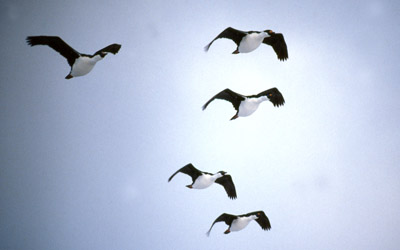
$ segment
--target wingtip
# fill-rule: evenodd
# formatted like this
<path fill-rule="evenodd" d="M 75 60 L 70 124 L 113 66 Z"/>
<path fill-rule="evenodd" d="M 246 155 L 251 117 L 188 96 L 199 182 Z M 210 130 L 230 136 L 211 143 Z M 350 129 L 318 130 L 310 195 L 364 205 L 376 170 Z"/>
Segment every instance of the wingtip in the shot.
<path fill-rule="evenodd" d="M 27 38 L 25 39 L 28 45 L 33 46 L 31 39 L 32 39 L 31 36 L 27 36 L 29 37 L 25 37 Z"/>
<path fill-rule="evenodd" d="M 116 53 L 115 51 L 114 55 L 118 53 L 122 46 L 121 44 L 116 44 L 117 48 Z"/>
<path fill-rule="evenodd" d="M 289 59 L 287 58 L 289 57 L 278 57 L 279 60 L 283 62 Z"/>
<path fill-rule="evenodd" d="M 203 48 L 205 52 L 209 52 L 208 51 L 212 43 L 211 41 L 209 44 L 208 44 Z"/>
<path fill-rule="evenodd" d="M 115 55 L 118 53 L 122 46 L 121 44 L 113 44 L 113 45 L 115 49 L 110 51 L 110 53 L 114 54 Z"/>

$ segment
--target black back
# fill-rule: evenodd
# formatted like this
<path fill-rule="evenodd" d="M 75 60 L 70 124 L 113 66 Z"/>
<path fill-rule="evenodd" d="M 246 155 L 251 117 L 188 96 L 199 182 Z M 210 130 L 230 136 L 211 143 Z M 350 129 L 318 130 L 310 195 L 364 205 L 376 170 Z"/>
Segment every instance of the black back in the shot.
<path fill-rule="evenodd" d="M 208 102 L 203 105 L 202 109 L 205 110 L 210 103 L 215 99 L 222 99 L 231 102 L 235 109 L 238 110 L 241 102 L 246 99 L 245 98 L 244 96 L 233 91 L 227 88 L 227 89 L 224 90 L 220 92 L 210 99 Z"/>
<path fill-rule="evenodd" d="M 59 37 L 55 36 L 30 36 L 26 38 L 27 42 L 30 46 L 41 45 L 47 45 L 52 48 L 56 51 L 60 53 L 61 55 L 67 59 L 69 66 L 70 64 L 71 68 L 75 61 L 80 55 L 80 53 L 75 50 L 66 43 Z"/>
<path fill-rule="evenodd" d="M 236 219 L 238 216 L 225 213 L 224 213 L 220 215 L 212 224 L 209 230 L 208 231 L 207 233 L 208 237 L 212 228 L 215 223 L 223 221 L 229 226 L 231 226 L 232 223 L 234 219 Z"/>
<path fill-rule="evenodd" d="M 180 169 L 175 172 L 168 180 L 169 183 L 173 177 L 178 173 L 180 172 L 188 175 L 192 177 L 193 183 L 201 174 L 202 176 L 202 172 L 194 167 L 191 163 L 189 163 Z"/>
<path fill-rule="evenodd" d="M 217 179 L 216 180 L 215 182 L 223 186 L 230 199 L 235 199 L 237 198 L 236 191 L 232 178 L 230 175 L 225 175 Z"/>
<path fill-rule="evenodd" d="M 248 217 L 252 215 L 255 215 L 259 218 L 257 219 L 256 220 L 259 225 L 260 225 L 263 230 L 269 230 L 271 229 L 271 225 L 269 220 L 268 218 L 263 211 L 259 210 L 261 211 L 257 211 L 246 214 L 240 215 L 237 217 L 241 217 L 243 216 Z"/>
<path fill-rule="evenodd" d="M 288 52 L 286 43 L 282 34 L 280 33 L 275 33 L 271 32 L 269 37 L 264 38 L 263 43 L 267 44 L 273 47 L 274 50 L 279 60 L 284 61 L 288 59 Z"/>
<path fill-rule="evenodd" d="M 240 43 L 243 37 L 247 35 L 247 33 L 243 31 L 235 29 L 231 27 L 228 27 L 223 31 L 216 37 L 206 46 L 205 46 L 204 50 L 208 52 L 209 48 L 214 41 L 220 38 L 227 38 L 232 40 L 239 46 Z"/>
<path fill-rule="evenodd" d="M 272 88 L 258 94 L 254 96 L 247 96 L 250 97 L 256 97 L 267 96 L 269 100 L 273 103 L 274 106 L 278 107 L 284 104 L 285 102 L 285 101 L 282 95 L 278 89 L 276 88 Z"/>
<path fill-rule="evenodd" d="M 112 44 L 96 52 L 94 55 L 97 55 L 103 52 L 104 53 L 111 53 L 115 55 L 120 50 L 121 46 L 120 44 Z"/>

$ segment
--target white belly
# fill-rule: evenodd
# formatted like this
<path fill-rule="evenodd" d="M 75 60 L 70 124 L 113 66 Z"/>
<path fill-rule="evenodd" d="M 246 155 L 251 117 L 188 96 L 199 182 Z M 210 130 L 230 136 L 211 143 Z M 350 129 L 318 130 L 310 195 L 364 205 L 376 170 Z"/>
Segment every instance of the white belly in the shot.
<path fill-rule="evenodd" d="M 252 114 L 257 110 L 260 103 L 258 100 L 247 99 L 246 101 L 241 102 L 240 106 L 239 107 L 239 111 L 238 116 L 243 117 L 248 116 Z"/>
<path fill-rule="evenodd" d="M 239 52 L 242 53 L 247 53 L 252 51 L 258 48 L 262 42 L 264 38 L 264 37 L 257 33 L 253 33 L 243 37 L 239 47 Z"/>
<path fill-rule="evenodd" d="M 82 76 L 87 74 L 92 70 L 95 65 L 97 61 L 92 60 L 91 58 L 85 57 L 79 57 L 75 62 L 72 67 L 71 73 L 70 74 L 75 77 L 78 76 Z"/>
<path fill-rule="evenodd" d="M 247 217 L 239 217 L 239 218 L 233 221 L 230 228 L 230 231 L 239 231 L 246 227 L 250 222 L 253 219 L 251 219 Z"/>
<path fill-rule="evenodd" d="M 195 189 L 203 189 L 208 187 L 214 183 L 214 180 L 211 175 L 202 175 L 198 177 L 192 186 Z"/>

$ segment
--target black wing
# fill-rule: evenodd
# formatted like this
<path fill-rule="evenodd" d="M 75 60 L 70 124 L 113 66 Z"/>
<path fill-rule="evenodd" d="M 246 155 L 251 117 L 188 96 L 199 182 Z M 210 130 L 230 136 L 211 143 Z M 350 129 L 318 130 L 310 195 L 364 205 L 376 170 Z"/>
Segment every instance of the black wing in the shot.
<path fill-rule="evenodd" d="M 224 221 L 226 224 L 230 226 L 231 225 L 233 220 L 237 218 L 237 216 L 236 215 L 226 214 L 228 213 L 224 213 L 220 215 L 213 223 L 207 233 L 207 236 L 209 236 L 211 230 L 214 224 L 218 222 Z"/>
<path fill-rule="evenodd" d="M 273 103 L 274 106 L 278 107 L 282 105 L 284 105 L 285 101 L 282 95 L 278 89 L 276 88 L 272 88 L 255 95 L 258 97 L 263 96 L 267 96 L 269 100 Z"/>
<path fill-rule="evenodd" d="M 47 45 L 52 48 L 56 51 L 58 52 L 67 59 L 69 66 L 70 64 L 71 68 L 76 58 L 77 58 L 81 55 L 80 54 L 66 43 L 59 37 L 55 36 L 30 36 L 26 38 L 27 42 L 30 46 L 41 45 Z"/>
<path fill-rule="evenodd" d="M 227 88 L 227 89 L 224 90 L 220 92 L 210 99 L 208 102 L 203 105 L 202 109 L 205 110 L 208 105 L 215 99 L 222 99 L 231 102 L 235 109 L 238 110 L 240 105 L 241 101 L 245 100 L 245 98 L 244 96 L 233 91 Z"/>
<path fill-rule="evenodd" d="M 217 179 L 216 180 L 215 182 L 223 186 L 225 190 L 228 195 L 228 197 L 232 199 L 236 199 L 237 198 L 236 191 L 234 184 L 230 175 L 225 175 Z"/>
<path fill-rule="evenodd" d="M 260 225 L 263 230 L 269 230 L 271 229 L 271 225 L 269 220 L 268 218 L 263 211 L 257 211 L 243 215 L 241 215 L 238 217 L 244 216 L 249 217 L 247 216 L 255 215 L 259 218 L 257 219 L 256 220 L 259 225 Z"/>
<path fill-rule="evenodd" d="M 279 60 L 284 61 L 288 59 L 288 52 L 286 43 L 282 34 L 280 33 L 276 33 L 274 34 L 273 34 L 269 37 L 264 38 L 263 43 L 267 44 L 273 47 L 274 50 Z"/>
<path fill-rule="evenodd" d="M 106 53 L 111 53 L 115 55 L 120 50 L 121 46 L 120 44 L 112 44 L 96 52 L 94 55 L 100 54 L 101 52 Z"/>
<path fill-rule="evenodd" d="M 188 175 L 192 177 L 193 183 L 197 178 L 198 176 L 202 175 L 202 172 L 194 167 L 191 163 L 189 163 L 180 169 L 175 172 L 168 180 L 169 183 L 173 177 L 178 173 L 180 172 Z"/>
<path fill-rule="evenodd" d="M 223 31 L 206 46 L 204 48 L 205 52 L 209 50 L 209 48 L 214 41 L 220 38 L 227 38 L 232 40 L 239 46 L 240 43 L 242 39 L 246 34 L 246 32 L 242 31 L 229 27 Z"/>

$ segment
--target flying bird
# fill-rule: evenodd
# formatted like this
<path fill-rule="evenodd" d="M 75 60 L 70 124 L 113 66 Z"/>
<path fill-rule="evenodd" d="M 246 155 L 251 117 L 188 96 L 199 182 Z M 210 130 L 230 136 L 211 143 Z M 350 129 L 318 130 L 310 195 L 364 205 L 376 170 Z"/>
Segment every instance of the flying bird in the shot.
<path fill-rule="evenodd" d="M 237 49 L 231 54 L 246 53 L 251 52 L 259 47 L 262 42 L 271 46 L 272 46 L 279 60 L 284 61 L 288 59 L 288 52 L 286 43 L 284 38 L 281 33 L 276 33 L 271 30 L 257 31 L 243 31 L 228 27 L 223 31 L 206 46 L 204 47 L 205 51 L 208 51 L 212 43 L 216 40 L 220 38 L 225 38 L 230 39 L 237 44 Z"/>
<path fill-rule="evenodd" d="M 234 184 L 232 180 L 231 176 L 224 171 L 220 171 L 214 174 L 209 173 L 201 171 L 197 169 L 190 163 L 175 172 L 168 180 L 169 183 L 175 175 L 180 172 L 191 176 L 193 183 L 185 187 L 193 189 L 204 189 L 210 186 L 215 182 L 223 186 L 227 194 L 230 199 L 237 199 L 236 190 Z"/>
<path fill-rule="evenodd" d="M 223 234 L 228 234 L 233 231 L 239 231 L 245 228 L 252 220 L 256 220 L 263 230 L 270 230 L 271 226 L 270 222 L 268 218 L 263 211 L 256 211 L 247 214 L 239 215 L 235 215 L 224 213 L 219 216 L 213 223 L 207 233 L 208 237 L 209 235 L 211 230 L 215 223 L 223 221 L 229 226 L 227 230 Z"/>
<path fill-rule="evenodd" d="M 205 110 L 212 101 L 216 99 L 222 99 L 231 102 L 237 113 L 230 119 L 233 120 L 239 117 L 243 117 L 248 116 L 255 112 L 261 102 L 268 100 L 272 102 L 274 106 L 278 107 L 284 104 L 285 101 L 282 95 L 277 88 L 272 88 L 262 92 L 256 95 L 247 96 L 239 94 L 227 88 L 214 96 L 208 102 L 203 105 L 202 109 Z"/>
<path fill-rule="evenodd" d="M 109 53 L 116 54 L 120 50 L 121 46 L 120 44 L 112 44 L 98 51 L 92 55 L 85 54 L 81 54 L 71 47 L 58 36 L 29 36 L 25 39 L 30 46 L 41 45 L 46 45 L 50 47 L 59 53 L 67 59 L 68 63 L 71 67 L 69 74 L 64 79 L 70 79 L 74 77 L 82 76 L 88 74 L 92 70 L 96 63 L 105 57 Z"/>

